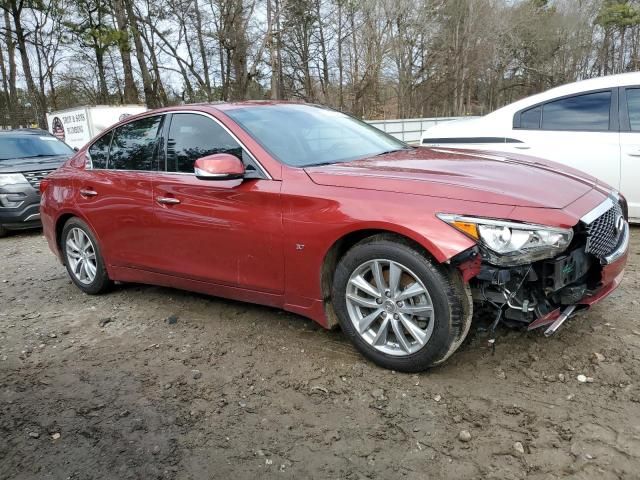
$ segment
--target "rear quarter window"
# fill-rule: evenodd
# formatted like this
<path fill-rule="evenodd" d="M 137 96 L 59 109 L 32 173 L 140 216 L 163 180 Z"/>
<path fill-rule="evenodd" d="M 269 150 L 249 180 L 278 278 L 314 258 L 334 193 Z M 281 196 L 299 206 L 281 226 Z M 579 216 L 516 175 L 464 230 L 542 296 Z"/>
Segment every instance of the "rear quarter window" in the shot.
<path fill-rule="evenodd" d="M 110 144 L 113 132 L 110 132 L 103 136 L 94 143 L 88 150 L 92 168 L 101 169 L 107 168 Z"/>
<path fill-rule="evenodd" d="M 521 113 L 520 122 L 520 128 L 527 129 L 539 129 L 542 111 L 542 106 L 537 106 Z"/>

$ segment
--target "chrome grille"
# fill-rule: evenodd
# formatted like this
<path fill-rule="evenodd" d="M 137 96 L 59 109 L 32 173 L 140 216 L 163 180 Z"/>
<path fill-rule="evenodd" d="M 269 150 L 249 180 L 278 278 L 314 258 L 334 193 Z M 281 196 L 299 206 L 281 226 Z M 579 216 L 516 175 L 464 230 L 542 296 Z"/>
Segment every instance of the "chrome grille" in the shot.
<path fill-rule="evenodd" d="M 44 170 L 40 171 L 24 172 L 22 173 L 28 181 L 35 189 L 39 189 L 40 183 L 43 178 L 54 170 Z"/>
<path fill-rule="evenodd" d="M 586 252 L 594 255 L 598 257 L 603 257 L 611 253 L 618 245 L 622 231 L 618 229 L 616 225 L 619 219 L 623 214 L 621 206 L 618 202 L 613 202 L 613 206 L 600 216 L 587 225 L 587 239 Z"/>

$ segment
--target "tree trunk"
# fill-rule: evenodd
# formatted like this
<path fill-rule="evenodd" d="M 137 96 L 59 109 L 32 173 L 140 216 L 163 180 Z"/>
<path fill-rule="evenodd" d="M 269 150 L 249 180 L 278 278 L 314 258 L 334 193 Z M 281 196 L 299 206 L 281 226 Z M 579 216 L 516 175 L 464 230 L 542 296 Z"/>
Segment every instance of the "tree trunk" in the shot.
<path fill-rule="evenodd" d="M 360 78 L 358 58 L 359 54 L 357 50 L 358 46 L 357 37 L 357 31 L 355 27 L 355 7 L 352 5 L 349 13 L 352 39 L 352 49 L 353 53 L 352 64 L 353 62 L 351 80 L 353 93 L 352 112 L 358 115 L 362 115 L 359 102 L 361 96 L 360 85 Z"/>
<path fill-rule="evenodd" d="M 324 101 L 328 102 L 329 73 L 329 68 L 326 44 L 325 40 L 324 29 L 321 13 L 321 0 L 316 0 L 316 13 L 318 24 L 318 31 L 321 51 L 322 73 L 322 77 L 321 82 Z"/>
<path fill-rule="evenodd" d="M 33 102 L 35 113 L 36 121 L 39 127 L 43 129 L 47 129 L 46 112 L 47 108 L 46 99 L 43 92 L 39 92 L 33 78 L 30 61 L 28 57 L 26 42 L 26 37 L 21 23 L 22 3 L 18 5 L 17 0 L 10 0 L 10 6 L 14 22 L 15 31 L 18 49 L 20 53 L 22 65 L 28 92 Z"/>
<path fill-rule="evenodd" d="M 123 0 L 115 0 L 114 10 L 117 26 L 121 33 L 118 45 L 119 50 L 123 66 L 124 80 L 124 92 L 123 99 L 125 104 L 137 104 L 139 101 L 138 91 L 134 80 L 132 63 L 131 58 L 131 47 L 129 39 L 129 32 L 124 2 Z"/>
<path fill-rule="evenodd" d="M 103 104 L 108 104 L 109 96 L 108 87 L 107 87 L 105 70 L 104 59 L 104 52 L 102 48 L 96 45 L 94 49 L 95 53 L 96 62 L 96 66 L 98 74 L 98 103 Z"/>
<path fill-rule="evenodd" d="M 280 91 L 278 73 L 278 67 L 276 50 L 276 46 L 274 41 L 273 24 L 273 15 L 272 0 L 267 0 L 267 39 L 269 47 L 271 69 L 270 90 L 270 95 L 271 99 L 276 100 L 280 99 Z"/>
<path fill-rule="evenodd" d="M 213 99 L 210 78 L 210 74 L 208 61 L 208 57 L 205 46 L 202 29 L 202 19 L 200 10 L 198 5 L 198 1 L 194 0 L 194 6 L 196 25 L 196 34 L 202 63 L 204 86 L 206 96 L 208 101 L 212 101 Z"/>
<path fill-rule="evenodd" d="M 10 120 L 12 127 L 17 128 L 19 125 L 19 120 L 15 114 L 18 103 L 17 92 L 17 85 L 16 81 L 17 77 L 17 71 L 15 55 L 15 44 L 13 40 L 13 31 L 9 12 L 6 9 L 4 13 L 5 27 L 5 42 L 7 46 L 8 64 L 8 82 L 9 100 L 8 104 L 10 116 Z"/>
<path fill-rule="evenodd" d="M 138 63 L 143 83 L 143 89 L 145 97 L 145 101 L 148 108 L 157 108 L 161 106 L 159 101 L 154 92 L 153 83 L 149 70 L 146 64 L 144 50 L 138 25 L 137 18 L 133 9 L 133 0 L 123 0 L 125 4 L 134 42 Z"/>
<path fill-rule="evenodd" d="M 342 0 L 338 0 L 338 10 L 337 19 L 338 23 L 337 30 L 338 67 L 339 72 L 338 79 L 338 86 L 339 90 L 338 95 L 338 107 L 340 111 L 344 111 L 344 101 L 343 78 L 343 39 L 342 24 L 343 26 L 342 17 Z"/>
<path fill-rule="evenodd" d="M 154 96 L 158 99 L 160 106 L 164 106 L 168 105 L 168 98 L 161 78 L 159 64 L 156 53 L 155 43 L 153 41 L 153 36 L 146 35 L 146 30 L 142 32 L 142 37 L 148 49 L 151 62 L 152 69 L 154 73 Z"/>
<path fill-rule="evenodd" d="M 6 115 L 2 115 L 0 119 L 0 127 L 4 127 L 8 126 L 12 116 L 10 101 L 8 82 L 7 72 L 4 59 L 4 52 L 0 50 L 0 73 L 2 76 L 2 92 L 3 102 L 6 107 Z"/>

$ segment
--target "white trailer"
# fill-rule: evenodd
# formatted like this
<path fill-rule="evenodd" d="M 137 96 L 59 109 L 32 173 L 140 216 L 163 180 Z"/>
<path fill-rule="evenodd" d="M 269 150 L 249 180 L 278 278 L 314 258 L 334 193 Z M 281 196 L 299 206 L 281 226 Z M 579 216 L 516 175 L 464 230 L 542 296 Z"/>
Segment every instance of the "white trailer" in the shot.
<path fill-rule="evenodd" d="M 80 148 L 95 136 L 107 128 L 128 116 L 144 112 L 147 108 L 141 105 L 127 105 L 115 106 L 101 105 L 99 106 L 86 106 L 47 113 L 48 128 L 51 133 L 74 148 Z"/>

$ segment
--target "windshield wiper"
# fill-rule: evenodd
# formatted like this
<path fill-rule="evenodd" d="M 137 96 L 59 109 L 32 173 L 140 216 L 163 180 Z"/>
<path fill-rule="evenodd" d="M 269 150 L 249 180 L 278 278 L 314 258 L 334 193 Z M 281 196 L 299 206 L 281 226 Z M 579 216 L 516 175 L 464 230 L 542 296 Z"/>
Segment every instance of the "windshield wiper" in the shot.
<path fill-rule="evenodd" d="M 316 163 L 304 165 L 302 168 L 314 167 L 321 166 L 331 165 L 339 162 L 335 161 L 327 161 L 325 162 Z"/>
<path fill-rule="evenodd" d="M 34 155 L 15 157 L 7 158 L 4 160 L 13 160 L 26 159 L 37 158 L 50 157 L 65 156 L 68 154 L 36 154 L 38 155 Z"/>
<path fill-rule="evenodd" d="M 25 157 L 20 157 L 23 158 L 36 158 L 43 157 L 62 156 L 67 154 L 60 153 L 56 154 L 54 153 L 52 154 L 41 154 L 33 155 Z"/>
<path fill-rule="evenodd" d="M 381 156 L 393 153 L 400 151 L 409 150 L 412 148 L 410 147 L 402 147 L 404 148 L 393 149 L 384 151 L 379 153 L 373 156 Z"/>

